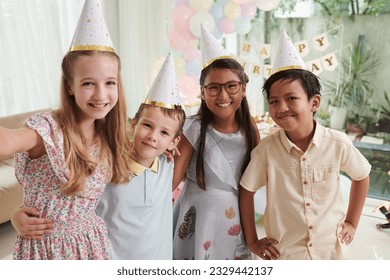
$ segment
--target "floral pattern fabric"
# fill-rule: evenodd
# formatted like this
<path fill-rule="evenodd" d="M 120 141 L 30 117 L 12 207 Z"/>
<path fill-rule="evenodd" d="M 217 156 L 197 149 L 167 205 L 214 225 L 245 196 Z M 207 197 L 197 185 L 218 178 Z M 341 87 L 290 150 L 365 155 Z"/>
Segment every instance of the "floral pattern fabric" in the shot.
<path fill-rule="evenodd" d="M 15 154 L 15 175 L 24 188 L 24 206 L 33 207 L 40 211 L 41 217 L 50 218 L 55 224 L 50 234 L 45 234 L 41 240 L 30 240 L 18 234 L 15 244 L 14 259 L 65 259 L 69 260 L 76 259 L 109 259 L 109 245 L 106 227 L 101 218 L 96 215 L 95 210 L 100 196 L 105 189 L 108 172 L 103 163 L 99 164 L 97 170 L 86 179 L 85 191 L 72 196 L 64 195 L 59 189 L 62 184 L 68 180 L 68 174 L 66 169 L 63 142 L 63 135 L 56 122 L 50 113 L 45 112 L 32 116 L 27 122 L 27 126 L 35 130 L 43 139 L 46 152 L 42 157 L 35 159 L 30 159 L 27 152 Z M 99 150 L 94 146 L 89 152 L 95 159 L 99 159 Z"/>
<path fill-rule="evenodd" d="M 206 135 L 205 151 L 204 155 L 206 190 L 201 190 L 196 181 L 196 170 L 197 144 L 199 140 L 200 126 L 198 119 L 192 117 L 187 119 L 183 130 L 184 134 L 193 146 L 195 150 L 187 170 L 186 182 L 180 195 L 174 206 L 174 226 L 173 259 L 179 259 L 214 260 L 237 259 L 250 259 L 251 255 L 245 243 L 241 227 L 238 202 L 238 187 L 245 148 L 244 140 L 241 133 L 223 134 L 210 127 Z"/>

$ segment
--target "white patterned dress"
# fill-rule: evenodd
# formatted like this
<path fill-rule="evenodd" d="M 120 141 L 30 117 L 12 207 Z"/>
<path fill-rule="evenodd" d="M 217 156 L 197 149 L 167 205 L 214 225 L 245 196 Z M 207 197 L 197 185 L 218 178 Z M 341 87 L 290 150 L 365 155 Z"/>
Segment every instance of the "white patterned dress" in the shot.
<path fill-rule="evenodd" d="M 45 112 L 32 116 L 27 122 L 27 126 L 35 130 L 43 138 L 46 154 L 36 159 L 30 159 L 27 152 L 15 154 L 15 173 L 18 180 L 24 187 L 24 206 L 37 208 L 43 218 L 50 218 L 54 223 L 54 228 L 50 234 L 45 234 L 41 240 L 30 240 L 18 234 L 15 246 L 14 259 L 109 259 L 109 246 L 107 230 L 101 218 L 96 215 L 95 211 L 99 198 L 106 186 L 107 171 L 100 164 L 97 169 L 86 181 L 86 190 L 73 196 L 64 195 L 59 189 L 61 184 L 65 183 L 68 179 L 65 162 L 62 131 L 58 129 L 58 125 L 50 113 Z M 95 148 L 90 151 L 95 158 L 99 159 L 99 151 Z"/>
<path fill-rule="evenodd" d="M 190 117 L 185 122 L 183 133 L 195 149 L 188 168 L 186 182 L 178 200 L 174 206 L 174 226 L 173 259 L 211 259 L 215 260 L 236 259 L 250 259 L 251 255 L 244 241 L 240 220 L 238 198 L 238 190 L 242 164 L 245 152 L 245 140 L 240 132 L 225 134 L 217 131 L 210 126 L 206 135 L 206 142 L 204 156 L 206 190 L 201 190 L 196 181 L 196 160 L 198 143 L 200 135 L 200 121 L 194 117 Z"/>

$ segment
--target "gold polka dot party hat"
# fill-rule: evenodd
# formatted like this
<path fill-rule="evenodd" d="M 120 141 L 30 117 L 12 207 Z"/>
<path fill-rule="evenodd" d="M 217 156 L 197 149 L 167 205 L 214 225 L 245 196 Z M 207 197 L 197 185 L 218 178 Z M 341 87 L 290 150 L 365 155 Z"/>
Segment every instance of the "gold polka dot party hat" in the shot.
<path fill-rule="evenodd" d="M 233 58 L 233 57 L 219 42 L 202 23 L 201 26 L 201 49 L 202 69 L 203 69 L 209 65 L 214 61 L 218 59 L 227 58 Z"/>
<path fill-rule="evenodd" d="M 273 74 L 281 71 L 293 69 L 298 69 L 309 70 L 298 52 L 298 51 L 284 29 L 282 33 L 280 37 L 279 42 L 278 48 L 275 57 L 273 65 Z"/>
<path fill-rule="evenodd" d="M 167 108 L 169 109 L 182 108 L 182 101 L 179 92 L 174 65 L 173 57 L 171 51 L 167 56 L 150 89 L 147 97 L 143 103 L 148 104 L 155 106 Z"/>
<path fill-rule="evenodd" d="M 114 52 L 114 47 L 105 22 L 102 11 L 101 7 L 99 4 L 98 0 L 86 0 L 83 7 L 74 35 L 69 51 L 91 50 L 95 50 L 106 51 Z"/>

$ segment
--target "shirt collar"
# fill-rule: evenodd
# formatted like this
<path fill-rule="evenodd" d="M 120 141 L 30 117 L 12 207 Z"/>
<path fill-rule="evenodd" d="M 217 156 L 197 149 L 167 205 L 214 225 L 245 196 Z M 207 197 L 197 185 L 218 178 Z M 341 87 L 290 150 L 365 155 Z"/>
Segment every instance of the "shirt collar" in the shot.
<path fill-rule="evenodd" d="M 315 125 L 315 131 L 313 137 L 312 142 L 318 149 L 320 146 L 322 137 L 324 133 L 324 128 L 320 123 L 315 120 L 314 119 Z"/>
<path fill-rule="evenodd" d="M 134 176 L 137 176 L 143 172 L 147 169 L 149 169 L 155 173 L 158 173 L 159 166 L 159 162 L 157 157 L 156 157 L 153 162 L 152 166 L 149 168 L 144 167 L 146 166 L 141 165 L 132 159 L 130 159 L 130 165 Z"/>
<path fill-rule="evenodd" d="M 291 149 L 296 146 L 295 145 L 295 144 L 290 141 L 287 136 L 284 130 L 285 129 L 279 129 L 279 136 L 282 144 L 285 149 L 290 153 Z"/>
<path fill-rule="evenodd" d="M 315 120 L 314 119 L 315 125 L 315 131 L 312 139 L 310 143 L 314 145 L 318 148 L 320 145 L 322 136 L 324 131 L 324 127 Z M 285 149 L 290 153 L 292 148 L 294 147 L 297 149 L 299 149 L 294 143 L 289 140 L 284 130 L 280 128 L 279 132 L 279 136 L 282 144 Z"/>

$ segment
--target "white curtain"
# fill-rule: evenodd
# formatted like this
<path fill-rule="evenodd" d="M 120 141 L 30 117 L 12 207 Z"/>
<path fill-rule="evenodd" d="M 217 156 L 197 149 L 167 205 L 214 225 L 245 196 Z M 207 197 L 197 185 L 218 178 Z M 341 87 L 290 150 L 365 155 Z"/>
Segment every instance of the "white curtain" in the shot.
<path fill-rule="evenodd" d="M 0 116 L 44 108 L 57 106 L 59 97 L 60 67 L 62 58 L 69 46 L 84 0 L 0 0 Z"/>
<path fill-rule="evenodd" d="M 49 107 L 54 108 L 58 107 L 62 57 L 68 49 L 85 0 L 0 0 L 0 116 L 2 116 Z M 153 79 L 153 66 L 155 62 L 168 54 L 169 49 L 167 41 L 167 35 L 169 28 L 171 0 L 100 0 L 111 36 L 122 61 L 122 72 L 128 108 L 129 116 L 134 115 L 140 103 L 145 97 Z"/>
<path fill-rule="evenodd" d="M 119 50 L 123 67 L 122 73 L 126 93 L 129 115 L 133 116 L 141 103 L 146 96 L 156 73 L 154 73 L 153 65 L 162 58 L 165 58 L 169 51 L 167 40 L 167 36 L 170 26 L 171 0 L 119 0 L 119 36 L 120 40 Z"/>

